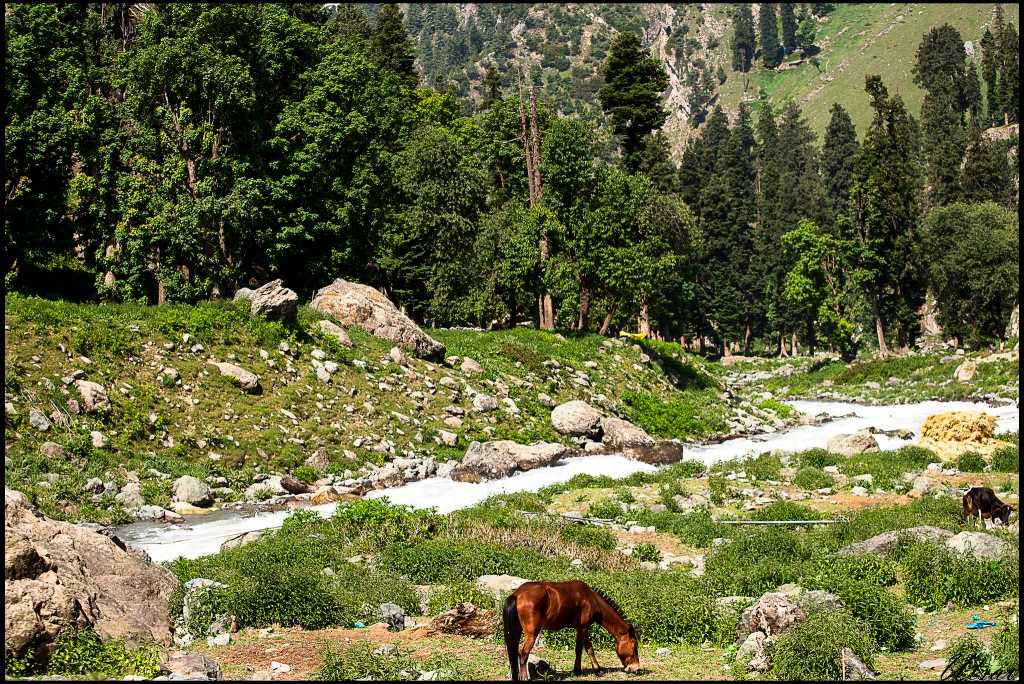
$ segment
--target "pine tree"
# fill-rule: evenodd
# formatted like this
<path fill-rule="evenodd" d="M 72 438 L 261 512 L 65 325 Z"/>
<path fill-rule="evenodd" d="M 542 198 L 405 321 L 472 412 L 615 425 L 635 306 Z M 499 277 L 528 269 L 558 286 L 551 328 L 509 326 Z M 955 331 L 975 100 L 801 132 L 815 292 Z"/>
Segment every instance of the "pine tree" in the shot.
<path fill-rule="evenodd" d="M 978 76 L 977 66 L 973 60 L 969 60 L 967 66 L 964 94 L 965 103 L 972 122 L 977 122 L 981 120 L 982 112 L 982 99 L 980 82 Z"/>
<path fill-rule="evenodd" d="M 787 54 L 796 49 L 797 45 L 796 35 L 797 25 L 797 20 L 793 3 L 781 3 L 780 8 L 781 27 L 783 44 Z"/>
<path fill-rule="evenodd" d="M 1001 100 L 999 93 L 998 84 L 999 61 L 997 47 L 995 38 L 987 27 L 980 41 L 982 53 L 981 69 L 982 73 L 982 79 L 986 85 L 986 121 L 990 124 L 996 119 Z"/>
<path fill-rule="evenodd" d="M 921 175 L 919 164 L 919 136 L 917 125 L 898 95 L 890 97 L 879 76 L 871 75 L 866 78 L 866 90 L 871 98 L 874 116 L 858 155 L 851 184 L 849 216 L 840 222 L 841 236 L 853 240 L 860 251 L 860 269 L 864 271 L 865 294 L 870 303 L 881 355 L 888 355 L 886 329 L 895 326 L 900 345 L 911 343 L 916 323 L 916 311 L 924 299 L 922 261 L 916 253 Z"/>
<path fill-rule="evenodd" d="M 985 138 L 981 129 L 976 123 L 972 122 L 970 129 L 965 161 L 960 176 L 960 200 L 975 203 L 991 201 L 1010 209 L 1015 209 L 1015 195 L 1013 185 L 1012 171 L 1003 145 Z"/>
<path fill-rule="evenodd" d="M 778 31 L 778 24 L 775 5 L 770 3 L 761 3 L 759 14 L 759 26 L 760 46 L 762 61 L 765 68 L 772 69 L 776 68 L 780 62 L 780 49 Z"/>
<path fill-rule="evenodd" d="M 750 266 L 757 271 L 765 304 L 766 323 L 770 331 L 779 334 L 779 352 L 784 353 L 785 324 L 782 298 L 783 290 L 784 265 L 782 261 L 781 236 L 787 229 L 783 224 L 781 213 L 782 194 L 778 128 L 770 101 L 763 100 L 757 126 L 758 139 L 757 154 L 758 217 L 755 235 L 755 248 L 756 258 Z"/>
<path fill-rule="evenodd" d="M 930 30 L 923 38 L 917 49 L 915 65 L 912 70 L 914 82 L 927 92 L 935 96 L 947 97 L 957 113 L 961 118 L 967 109 L 965 93 L 966 87 L 966 54 L 962 37 L 956 29 L 947 23 Z"/>
<path fill-rule="evenodd" d="M 661 127 L 669 115 L 661 100 L 662 93 L 668 87 L 668 76 L 660 61 L 653 58 L 643 48 L 637 35 L 630 33 L 620 33 L 614 38 L 605 66 L 605 83 L 597 93 L 603 110 L 611 119 L 614 131 L 622 138 L 623 159 L 628 169 L 635 170 L 639 165 L 644 136 Z"/>
<path fill-rule="evenodd" d="M 847 212 L 850 188 L 858 146 L 854 124 L 845 109 L 838 103 L 834 103 L 831 109 L 831 118 L 826 130 L 821 160 L 821 174 L 824 181 L 826 201 L 833 217 L 837 217 Z"/>
<path fill-rule="evenodd" d="M 393 3 L 383 4 L 378 13 L 370 37 L 370 51 L 376 63 L 398 74 L 411 84 L 416 84 L 417 78 L 414 63 L 414 49 L 405 26 L 401 10 Z"/>
<path fill-rule="evenodd" d="M 753 17 L 750 3 L 741 3 L 737 7 L 734 19 L 734 35 L 732 43 L 732 70 L 745 73 L 750 70 L 756 48 L 756 42 Z"/>
<path fill-rule="evenodd" d="M 657 131 L 645 137 L 645 144 L 641 154 L 641 161 L 639 165 L 639 171 L 649 177 L 660 192 L 671 192 L 675 189 L 676 168 L 670 157 L 670 145 L 668 139 L 662 131 Z"/>
<path fill-rule="evenodd" d="M 999 73 L 1001 113 L 1002 124 L 1016 123 L 1018 119 L 1019 105 L 1019 39 L 1016 29 L 1010 24 L 1006 24 L 999 41 L 1000 68 Z"/>
<path fill-rule="evenodd" d="M 485 91 L 484 99 L 481 105 L 481 109 L 489 109 L 495 101 L 501 98 L 500 87 L 500 78 L 494 65 L 492 64 L 487 69 L 484 79 L 483 84 Z"/>

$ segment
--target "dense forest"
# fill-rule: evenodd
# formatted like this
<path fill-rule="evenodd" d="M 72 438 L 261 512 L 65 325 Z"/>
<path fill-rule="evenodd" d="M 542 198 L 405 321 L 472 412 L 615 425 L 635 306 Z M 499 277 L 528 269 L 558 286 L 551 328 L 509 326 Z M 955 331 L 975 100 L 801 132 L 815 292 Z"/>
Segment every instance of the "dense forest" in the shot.
<path fill-rule="evenodd" d="M 998 6 L 982 36 L 963 36 L 949 24 L 934 27 L 920 39 L 912 74 L 926 94 L 919 121 L 885 85 L 885 74 L 867 76 L 862 94 L 874 112 L 869 129 L 857 132 L 842 102 L 833 105 L 828 130 L 818 141 L 795 101 L 743 103 L 732 121 L 720 106 L 710 107 L 676 166 L 663 133 L 669 76 L 636 31 L 614 32 L 597 81 L 581 78 L 579 87 L 594 87 L 600 111 L 571 113 L 535 95 L 536 71 L 506 59 L 489 71 L 479 102 L 437 77 L 454 57 L 440 49 L 432 64 L 420 64 L 408 24 L 425 20 L 422 8 L 408 18 L 395 4 L 371 8 L 309 4 L 6 4 L 5 286 L 69 297 L 156 303 L 230 297 L 236 289 L 279 277 L 305 296 L 339 276 L 377 286 L 417 320 L 433 325 L 509 326 L 530 321 L 542 327 L 602 331 L 631 330 L 749 352 L 756 341 L 782 354 L 825 346 L 852 357 L 865 344 L 886 351 L 915 344 L 920 309 L 931 291 L 947 334 L 974 346 L 1002 336 L 1018 295 L 1017 140 L 1019 63 L 1017 32 Z M 730 50 L 739 69 L 774 67 L 779 55 L 808 45 L 812 8 L 761 4 L 756 27 L 750 5 L 735 5 Z M 968 60 L 965 39 L 980 45 Z"/>

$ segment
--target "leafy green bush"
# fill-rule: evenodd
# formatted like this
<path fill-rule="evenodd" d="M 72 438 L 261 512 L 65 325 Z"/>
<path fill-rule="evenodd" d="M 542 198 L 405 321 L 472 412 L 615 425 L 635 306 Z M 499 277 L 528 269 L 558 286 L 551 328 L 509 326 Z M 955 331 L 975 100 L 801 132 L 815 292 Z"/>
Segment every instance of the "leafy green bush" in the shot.
<path fill-rule="evenodd" d="M 1019 450 L 1017 446 L 1000 447 L 993 451 L 991 458 L 993 472 L 1019 472 Z"/>
<path fill-rule="evenodd" d="M 159 658 L 155 648 L 148 647 L 128 648 L 121 640 L 113 640 L 103 643 L 95 632 L 89 629 L 77 630 L 62 631 L 56 640 L 55 648 L 46 665 L 46 674 L 62 676 L 88 675 L 112 678 L 118 678 L 131 674 L 151 679 L 160 673 Z"/>
<path fill-rule="evenodd" d="M 615 549 L 617 542 L 616 535 L 607 528 L 591 525 L 571 523 L 562 527 L 559 534 L 563 540 L 585 546 L 608 550 Z"/>
<path fill-rule="evenodd" d="M 776 642 L 769 646 L 768 653 L 771 663 L 770 673 L 775 679 L 795 681 L 822 680 L 839 680 L 841 676 L 840 654 L 843 647 L 849 647 L 858 658 L 870 668 L 874 667 L 874 647 L 865 624 L 845 611 L 820 610 L 813 613 L 805 620 L 791 627 L 781 634 Z"/>
<path fill-rule="evenodd" d="M 654 526 L 658 532 L 668 532 L 673 534 L 686 544 L 701 548 L 709 547 L 715 538 L 731 536 L 734 531 L 730 526 L 719 523 L 713 520 L 709 511 L 705 507 L 688 513 L 674 513 L 670 512 L 656 513 L 648 510 L 635 512 L 634 517 L 638 524 L 645 526 Z"/>
<path fill-rule="evenodd" d="M 792 582 L 812 572 L 812 550 L 800 534 L 776 527 L 767 527 L 736 534 L 732 542 L 714 550 L 706 560 L 705 580 L 720 594 L 758 596 L 783 584 Z"/>
<path fill-rule="evenodd" d="M 636 545 L 633 549 L 632 556 L 639 561 L 661 562 L 662 556 L 660 550 L 653 544 L 648 542 L 644 542 Z"/>
<path fill-rule="evenodd" d="M 645 392 L 626 392 L 623 396 L 629 419 L 650 434 L 658 437 L 686 439 L 700 438 L 728 429 L 727 412 L 714 389 L 685 389 L 668 402 L 653 394 Z"/>
<path fill-rule="evenodd" d="M 711 502 L 716 505 L 721 505 L 729 495 L 729 488 L 728 481 L 725 477 L 716 475 L 708 478 L 709 498 Z"/>
<path fill-rule="evenodd" d="M 993 600 L 1016 596 L 1018 592 L 1019 570 L 1016 558 L 996 560 L 979 560 L 931 543 L 917 542 L 910 544 L 900 561 L 907 598 L 913 604 L 932 610 L 938 609 L 950 602 L 959 607 L 974 606 Z"/>
<path fill-rule="evenodd" d="M 897 450 L 880 452 L 867 452 L 855 455 L 842 461 L 839 465 L 841 472 L 850 477 L 863 474 L 872 474 L 874 486 L 890 489 L 899 481 L 903 473 L 923 470 L 929 463 L 942 460 L 932 451 L 918 446 L 906 446 Z"/>
<path fill-rule="evenodd" d="M 595 502 L 591 503 L 588 509 L 587 516 L 602 519 L 615 519 L 623 515 L 623 508 L 621 504 L 617 499 L 611 498 L 606 498 Z"/>
<path fill-rule="evenodd" d="M 1019 677 L 1019 629 L 1008 620 L 1004 620 L 1002 628 L 993 638 L 991 645 L 991 653 L 1001 672 L 1005 672 L 1014 678 Z"/>
<path fill-rule="evenodd" d="M 758 403 L 758 406 L 762 409 L 770 410 L 777 414 L 782 420 L 786 420 L 795 413 L 795 409 L 785 403 L 772 399 L 766 399 Z"/>
<path fill-rule="evenodd" d="M 835 486 L 835 480 L 831 475 L 818 468 L 807 466 L 809 467 L 802 467 L 793 478 L 793 484 L 805 490 L 811 491 L 823 488 L 830 488 Z"/>
<path fill-rule="evenodd" d="M 950 650 L 947 659 L 947 668 L 943 675 L 948 673 L 951 679 L 955 681 L 982 679 L 993 673 L 998 666 L 983 644 L 974 635 L 966 634 L 957 639 Z"/>
<path fill-rule="evenodd" d="M 983 457 L 979 453 L 971 451 L 967 451 L 960 454 L 956 461 L 956 468 L 963 472 L 979 473 L 984 471 L 986 463 Z"/>
<path fill-rule="evenodd" d="M 777 520 L 797 520 L 801 521 L 814 520 L 822 520 L 826 518 L 824 514 L 811 508 L 789 501 L 774 501 L 751 515 L 749 519 L 766 521 Z"/>
<path fill-rule="evenodd" d="M 843 580 L 865 581 L 877 586 L 888 587 L 897 583 L 897 565 L 893 560 L 873 554 L 857 554 L 834 558 L 820 567 L 814 577 L 817 582 L 827 584 Z"/>
<path fill-rule="evenodd" d="M 383 499 L 359 499 L 354 501 L 340 503 L 334 511 L 333 519 L 341 531 L 353 538 L 364 539 L 374 547 L 396 541 L 409 541 L 429 534 L 440 522 L 439 517 L 431 513 L 405 506 L 393 505 Z"/>
<path fill-rule="evenodd" d="M 380 648 L 376 644 L 366 641 L 357 641 L 343 651 L 337 651 L 330 647 L 325 650 L 321 664 L 314 675 L 316 679 L 328 681 L 353 681 L 359 679 L 368 679 L 378 681 L 404 681 L 415 680 L 419 674 L 416 662 L 397 647 L 379 652 Z"/>
<path fill-rule="evenodd" d="M 551 557 L 529 549 L 486 543 L 459 541 L 444 539 L 430 539 L 412 545 L 395 544 L 384 549 L 381 554 L 379 563 L 381 567 L 404 575 L 417 584 L 442 583 L 473 579 L 486 574 L 509 574 L 528 578 L 539 577 L 550 579 L 557 575 L 564 575 L 568 569 L 568 559 L 561 557 Z"/>
<path fill-rule="evenodd" d="M 829 466 L 838 465 L 842 457 L 838 455 L 821 448 L 815 448 L 800 453 L 795 456 L 800 468 L 812 467 L 820 469 Z"/>
<path fill-rule="evenodd" d="M 324 526 L 327 522 L 315 511 L 310 509 L 298 508 L 289 513 L 282 522 L 281 532 L 285 534 L 308 531 L 312 528 Z"/>
<path fill-rule="evenodd" d="M 868 580 L 857 580 L 841 576 L 826 576 L 806 584 L 834 593 L 843 599 L 847 609 L 853 616 L 862 620 L 869 626 L 871 636 L 877 646 L 892 651 L 897 651 L 912 648 L 915 644 L 915 615 L 905 600 Z"/>
<path fill-rule="evenodd" d="M 615 492 L 615 498 L 619 501 L 628 504 L 635 503 L 636 499 L 632 492 L 627 487 L 618 487 Z"/>
<path fill-rule="evenodd" d="M 809 532 L 816 544 L 827 550 L 837 550 L 842 547 L 888 531 L 927 525 L 958 531 L 964 527 L 961 520 L 962 508 L 960 501 L 954 498 L 926 496 L 915 500 L 909 504 L 886 507 L 869 507 L 849 514 L 847 518 Z"/>

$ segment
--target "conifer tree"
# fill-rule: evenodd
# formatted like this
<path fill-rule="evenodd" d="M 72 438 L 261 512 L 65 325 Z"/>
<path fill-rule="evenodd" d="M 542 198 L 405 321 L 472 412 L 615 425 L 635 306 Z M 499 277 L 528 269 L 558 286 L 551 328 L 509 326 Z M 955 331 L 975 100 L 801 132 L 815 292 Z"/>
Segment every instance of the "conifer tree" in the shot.
<path fill-rule="evenodd" d="M 976 123 L 972 122 L 969 133 L 965 162 L 959 178 L 960 200 L 975 203 L 991 201 L 1010 209 L 1015 209 L 1015 194 L 1013 190 L 1012 170 L 1002 144 L 985 138 L 981 129 Z"/>
<path fill-rule="evenodd" d="M 981 66 L 982 78 L 986 86 L 986 120 L 989 125 L 996 119 L 1001 100 L 998 85 L 999 62 L 997 46 L 995 38 L 987 27 L 980 41 L 982 53 Z"/>
<path fill-rule="evenodd" d="M 645 137 L 645 143 L 641 155 L 641 161 L 638 170 L 649 177 L 660 192 L 672 192 L 675 188 L 676 169 L 670 157 L 670 145 L 668 139 L 662 131 L 657 131 Z"/>
<path fill-rule="evenodd" d="M 492 64 L 487 69 L 484 79 L 483 84 L 485 91 L 484 99 L 481 105 L 481 109 L 489 109 L 493 103 L 501 98 L 500 87 L 500 78 L 494 65 Z"/>
<path fill-rule="evenodd" d="M 622 138 L 623 159 L 627 168 L 634 170 L 640 165 L 640 153 L 644 144 L 644 136 L 661 127 L 669 115 L 661 100 L 661 96 L 668 84 L 668 77 L 661 62 L 651 57 L 642 46 L 638 36 L 631 33 L 620 33 L 614 38 L 605 66 L 605 83 L 597 93 L 603 110 L 611 119 L 614 131 Z"/>
<path fill-rule="evenodd" d="M 732 70 L 745 73 L 750 70 L 756 48 L 756 42 L 753 17 L 750 3 L 741 3 L 737 7 L 734 19 L 734 34 L 732 44 Z"/>
<path fill-rule="evenodd" d="M 972 123 L 980 121 L 982 114 L 982 103 L 981 88 L 976 65 L 973 60 L 969 60 L 967 66 L 964 95 L 967 111 L 970 115 Z"/>
<path fill-rule="evenodd" d="M 775 5 L 770 3 L 761 3 L 759 14 L 759 36 L 762 61 L 765 68 L 772 69 L 776 68 L 780 62 L 780 49 L 778 31 L 778 24 Z"/>
<path fill-rule="evenodd" d="M 417 79 L 414 63 L 414 49 L 405 26 L 401 10 L 393 3 L 387 3 L 380 8 L 370 35 L 370 52 L 376 63 L 400 75 L 410 84 L 415 84 Z"/>
<path fill-rule="evenodd" d="M 858 145 L 854 124 L 845 109 L 837 102 L 832 105 L 830 122 L 826 130 L 821 160 L 821 173 L 825 186 L 826 202 L 834 218 L 847 212 L 850 187 Z"/>
<path fill-rule="evenodd" d="M 761 284 L 765 307 L 767 329 L 779 335 L 779 352 L 785 354 L 785 329 L 782 296 L 784 269 L 782 261 L 781 236 L 788 228 L 783 225 L 781 217 L 781 178 L 778 129 L 771 101 L 763 100 L 757 126 L 758 139 L 757 152 L 758 217 L 755 238 L 756 259 L 751 265 L 757 272 L 757 278 Z"/>
<path fill-rule="evenodd" d="M 1017 32 L 1013 25 L 1007 23 L 1002 31 L 999 46 L 1000 69 L 999 73 L 1001 113 L 1001 121 L 996 123 L 1007 124 L 1018 122 L 1019 102 L 1019 40 Z"/>
<path fill-rule="evenodd" d="M 780 19 L 783 45 L 786 50 L 787 54 L 796 49 L 797 45 L 796 35 L 797 25 L 797 21 L 794 7 L 794 3 L 782 3 L 780 6 Z"/>

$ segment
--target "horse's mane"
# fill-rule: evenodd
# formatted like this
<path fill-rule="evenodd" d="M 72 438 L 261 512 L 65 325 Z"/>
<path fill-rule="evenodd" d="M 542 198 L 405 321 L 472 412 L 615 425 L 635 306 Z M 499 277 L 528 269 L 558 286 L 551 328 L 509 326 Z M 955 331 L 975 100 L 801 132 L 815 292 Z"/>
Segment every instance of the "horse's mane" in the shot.
<path fill-rule="evenodd" d="M 623 621 L 630 623 L 622 608 L 617 603 L 617 602 L 601 589 L 592 587 L 593 592 L 601 597 L 616 613 Z"/>

